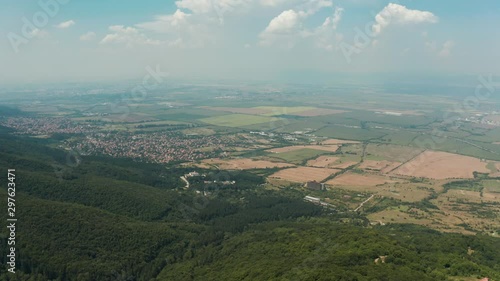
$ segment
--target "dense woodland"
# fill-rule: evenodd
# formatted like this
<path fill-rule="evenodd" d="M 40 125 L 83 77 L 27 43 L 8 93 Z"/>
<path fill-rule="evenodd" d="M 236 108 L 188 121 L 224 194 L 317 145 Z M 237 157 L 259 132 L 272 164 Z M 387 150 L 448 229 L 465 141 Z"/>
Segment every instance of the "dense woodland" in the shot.
<path fill-rule="evenodd" d="M 210 180 L 234 180 L 237 184 L 228 186 L 210 185 L 208 197 L 184 189 L 179 177 L 189 171 L 178 168 L 103 157 L 76 157 L 67 151 L 61 150 L 50 140 L 16 137 L 8 134 L 8 129 L 0 128 L 0 172 L 5 174 L 8 168 L 16 168 L 17 252 L 17 274 L 6 273 L 6 260 L 7 230 L 3 226 L 0 235 L 1 255 L 0 280 L 76 280 L 81 281 L 104 280 L 354 280 L 450 280 L 451 276 L 470 277 L 489 277 L 500 281 L 500 239 L 484 236 L 466 236 L 458 234 L 446 234 L 411 225 L 391 225 L 371 227 L 365 218 L 349 213 L 338 213 L 304 202 L 302 192 L 294 190 L 269 191 L 262 188 L 263 178 L 256 174 L 244 172 L 206 173 Z M 6 181 L 3 175 L 0 196 L 0 202 L 6 202 Z M 6 220 L 6 212 L 2 211 L 2 222 Z"/>

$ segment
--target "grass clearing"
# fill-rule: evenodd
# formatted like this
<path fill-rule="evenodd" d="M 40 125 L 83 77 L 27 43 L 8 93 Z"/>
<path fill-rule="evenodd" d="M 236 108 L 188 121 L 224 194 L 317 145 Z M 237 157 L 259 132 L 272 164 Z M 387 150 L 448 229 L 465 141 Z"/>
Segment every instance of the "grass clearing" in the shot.
<path fill-rule="evenodd" d="M 270 157 L 280 159 L 285 161 L 289 163 L 300 164 L 304 163 L 306 161 L 328 153 L 327 151 L 307 148 L 302 148 L 304 149 L 293 150 L 288 152 L 276 153 L 269 155 Z"/>

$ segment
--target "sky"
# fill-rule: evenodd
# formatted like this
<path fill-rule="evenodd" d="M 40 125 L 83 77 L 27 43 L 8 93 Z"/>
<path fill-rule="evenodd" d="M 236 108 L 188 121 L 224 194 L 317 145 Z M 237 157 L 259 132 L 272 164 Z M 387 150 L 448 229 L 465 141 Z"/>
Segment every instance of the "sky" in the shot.
<path fill-rule="evenodd" d="M 80 82 L 140 78 L 147 74 L 146 67 L 158 69 L 172 77 L 212 79 L 265 80 L 291 79 L 298 82 L 316 77 L 326 80 L 347 75 L 386 75 L 406 73 L 410 75 L 500 75 L 500 1 L 430 0 L 336 0 L 143 0 L 44 0 L 34 1 L 0 0 L 0 83 L 60 82 L 75 81 Z"/>

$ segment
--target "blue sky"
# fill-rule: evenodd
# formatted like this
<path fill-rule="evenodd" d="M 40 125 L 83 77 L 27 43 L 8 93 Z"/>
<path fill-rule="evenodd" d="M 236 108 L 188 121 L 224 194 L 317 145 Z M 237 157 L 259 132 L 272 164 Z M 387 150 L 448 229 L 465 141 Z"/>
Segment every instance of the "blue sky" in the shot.
<path fill-rule="evenodd" d="M 187 0 L 172 1 L 158 0 L 129 1 L 125 0 L 53 0 L 28 1 L 0 0 L 0 82 L 63 81 L 88 81 L 108 79 L 125 79 L 144 76 L 145 67 L 158 65 L 174 77 L 224 79 L 272 80 L 300 73 L 305 78 L 321 73 L 323 77 L 338 74 L 394 73 L 477 74 L 500 74 L 500 2 L 491 0 L 479 1 L 455 1 L 409 0 L 393 1 L 371 0 Z M 50 3 L 53 9 L 46 10 L 43 3 Z"/>

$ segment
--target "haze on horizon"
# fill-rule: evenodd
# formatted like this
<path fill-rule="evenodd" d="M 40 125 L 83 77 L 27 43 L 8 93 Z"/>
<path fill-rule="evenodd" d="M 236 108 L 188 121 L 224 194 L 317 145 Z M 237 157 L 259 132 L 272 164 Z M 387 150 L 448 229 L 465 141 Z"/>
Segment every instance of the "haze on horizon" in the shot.
<path fill-rule="evenodd" d="M 342 73 L 347 75 L 395 73 L 414 73 L 443 75 L 482 74 L 500 75 L 500 32 L 500 2 L 491 0 L 478 2 L 456 1 L 318 0 L 240 0 L 120 1 L 116 0 L 94 1 L 68 0 L 16 1 L 0 0 L 0 35 L 0 83 L 55 82 L 138 78 L 144 75 L 146 66 L 160 65 L 161 69 L 174 77 L 263 80 L 273 80 L 288 77 L 307 80 L 316 76 L 327 78 L 329 74 Z"/>

